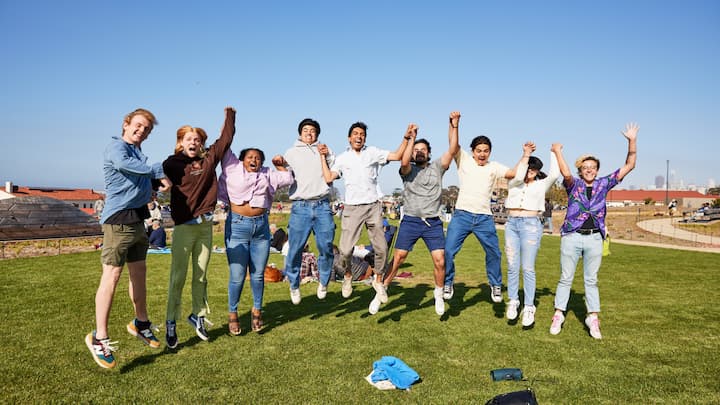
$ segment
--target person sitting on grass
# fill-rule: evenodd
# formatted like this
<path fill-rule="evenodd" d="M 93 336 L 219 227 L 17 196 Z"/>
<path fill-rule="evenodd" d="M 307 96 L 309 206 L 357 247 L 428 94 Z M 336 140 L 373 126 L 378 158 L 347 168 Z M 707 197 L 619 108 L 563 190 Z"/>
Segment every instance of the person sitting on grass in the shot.
<path fill-rule="evenodd" d="M 166 234 L 165 229 L 162 225 L 161 220 L 155 218 L 152 222 L 151 228 L 152 230 L 149 237 L 149 248 L 157 250 L 166 248 Z"/>

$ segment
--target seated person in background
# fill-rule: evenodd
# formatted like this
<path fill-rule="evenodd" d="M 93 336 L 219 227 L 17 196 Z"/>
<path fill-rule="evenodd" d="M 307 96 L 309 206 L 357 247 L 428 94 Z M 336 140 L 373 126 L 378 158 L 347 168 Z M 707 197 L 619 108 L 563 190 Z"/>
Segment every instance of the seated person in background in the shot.
<path fill-rule="evenodd" d="M 283 247 L 283 244 L 288 240 L 287 233 L 281 228 L 277 228 L 277 225 L 273 223 L 274 224 L 270 224 L 270 231 L 272 235 L 270 243 L 270 253 L 280 253 Z"/>
<path fill-rule="evenodd" d="M 373 267 L 369 262 L 375 259 L 371 259 L 374 255 L 369 253 L 370 251 L 361 246 L 356 245 L 353 250 L 353 254 L 351 260 L 351 267 L 352 281 L 361 281 L 366 279 L 373 274 Z M 342 259 L 337 245 L 333 245 L 334 258 L 333 265 L 333 271 L 334 279 L 338 281 L 342 281 L 344 272 L 341 262 Z M 366 260 L 366 258 L 370 258 L 370 260 Z"/>
<path fill-rule="evenodd" d="M 153 219 L 151 227 L 152 231 L 150 233 L 149 239 L 150 249 L 162 249 L 166 248 L 166 235 L 165 228 L 163 227 L 160 219 Z"/>

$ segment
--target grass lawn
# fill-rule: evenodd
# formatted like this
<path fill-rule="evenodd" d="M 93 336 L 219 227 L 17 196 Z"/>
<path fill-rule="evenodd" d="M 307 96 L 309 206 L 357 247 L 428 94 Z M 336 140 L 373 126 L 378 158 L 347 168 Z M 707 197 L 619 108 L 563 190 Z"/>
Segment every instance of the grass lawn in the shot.
<path fill-rule="evenodd" d="M 150 349 L 124 331 L 132 316 L 125 271 L 116 293 L 110 321 L 110 338 L 119 341 L 118 366 L 111 371 L 97 367 L 82 339 L 94 325 L 94 296 L 100 276 L 100 252 L 0 261 L 0 286 L 4 326 L 0 370 L 6 381 L 0 388 L 0 403 L 78 402 L 83 403 L 384 403 L 483 403 L 498 394 L 532 386 L 541 404 L 617 403 L 720 403 L 720 328 L 718 255 L 615 244 L 600 271 L 603 341 L 590 338 L 583 324 L 585 312 L 581 274 L 577 274 L 563 333 L 553 337 L 548 331 L 559 272 L 559 237 L 544 237 L 537 261 L 537 321 L 535 327 L 527 330 L 504 319 L 505 304 L 492 304 L 484 268 L 484 255 L 477 241 L 470 237 L 457 258 L 456 292 L 442 319 L 433 310 L 430 254 L 420 242 L 401 271 L 411 271 L 415 276 L 390 288 L 390 299 L 374 317 L 366 312 L 373 293 L 371 286 L 357 285 L 351 299 L 342 299 L 339 283 L 333 283 L 324 302 L 314 296 L 316 284 L 302 285 L 303 302 L 298 306 L 291 305 L 286 282 L 266 285 L 264 334 L 249 333 L 251 297 L 248 283 L 241 298 L 243 336 L 231 337 L 227 332 L 227 266 L 223 254 L 212 256 L 209 280 L 210 319 L 215 322 L 209 342 L 200 341 L 188 324 L 180 321 L 178 350 Z M 374 362 L 384 355 L 398 356 L 418 372 L 423 380 L 408 391 L 379 391 L 364 381 Z M 153 322 L 164 325 L 170 255 L 148 255 L 148 306 Z M 505 367 L 521 367 L 529 382 L 491 382 L 489 371 Z M 189 282 L 184 291 L 184 309 L 190 311 Z M 282 265 L 282 257 L 273 254 L 270 260 Z"/>

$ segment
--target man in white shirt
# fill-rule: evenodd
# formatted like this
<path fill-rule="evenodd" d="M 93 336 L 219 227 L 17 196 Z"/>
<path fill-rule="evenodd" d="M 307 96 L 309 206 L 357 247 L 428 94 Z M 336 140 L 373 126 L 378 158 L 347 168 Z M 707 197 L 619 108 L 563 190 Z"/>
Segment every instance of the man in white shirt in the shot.
<path fill-rule="evenodd" d="M 367 126 L 360 121 L 351 125 L 348 134 L 349 147 L 336 158 L 331 170 L 325 158 L 321 158 L 325 182 L 329 183 L 342 176 L 345 181 L 345 195 L 344 208 L 341 221 L 342 232 L 339 245 L 339 250 L 342 257 L 341 264 L 345 271 L 342 289 L 343 297 L 348 298 L 352 293 L 352 275 L 351 270 L 353 249 L 359 238 L 363 225 L 367 226 L 369 238 L 375 254 L 374 269 L 376 276 L 372 284 L 380 301 L 387 302 L 387 296 L 382 281 L 387 253 L 387 243 L 385 239 L 382 222 L 382 196 L 378 187 L 378 176 L 381 168 L 389 162 L 400 160 L 413 131 L 417 131 L 417 126 L 409 124 L 403 139 L 397 150 L 393 152 L 365 145 Z M 326 152 L 326 148 L 318 148 L 323 157 Z"/>

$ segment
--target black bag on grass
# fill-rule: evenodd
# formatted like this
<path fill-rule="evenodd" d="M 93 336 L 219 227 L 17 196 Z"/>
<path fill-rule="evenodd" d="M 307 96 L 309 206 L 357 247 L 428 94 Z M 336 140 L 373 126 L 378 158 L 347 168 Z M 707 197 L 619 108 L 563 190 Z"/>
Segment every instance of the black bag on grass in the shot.
<path fill-rule="evenodd" d="M 513 392 L 498 395 L 487 402 L 486 401 L 486 405 L 538 405 L 535 395 L 533 391 L 529 389 L 526 390 Z"/>

